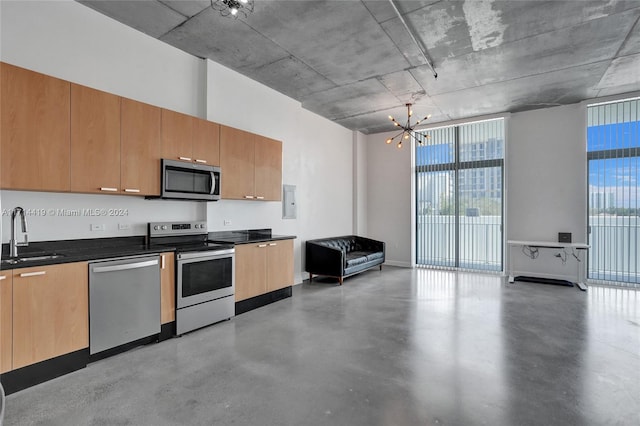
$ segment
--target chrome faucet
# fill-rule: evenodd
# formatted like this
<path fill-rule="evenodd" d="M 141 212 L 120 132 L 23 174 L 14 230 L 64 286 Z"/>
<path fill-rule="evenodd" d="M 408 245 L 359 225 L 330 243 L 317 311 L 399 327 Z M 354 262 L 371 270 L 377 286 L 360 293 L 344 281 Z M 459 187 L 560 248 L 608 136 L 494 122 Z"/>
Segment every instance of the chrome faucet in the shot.
<path fill-rule="evenodd" d="M 28 246 L 27 225 L 24 209 L 21 207 L 15 207 L 11 213 L 11 229 L 10 250 L 10 257 L 18 257 L 18 247 L 24 247 Z M 17 242 L 15 238 L 15 219 L 18 214 L 20 214 L 21 220 L 21 228 L 24 235 L 24 242 Z"/>

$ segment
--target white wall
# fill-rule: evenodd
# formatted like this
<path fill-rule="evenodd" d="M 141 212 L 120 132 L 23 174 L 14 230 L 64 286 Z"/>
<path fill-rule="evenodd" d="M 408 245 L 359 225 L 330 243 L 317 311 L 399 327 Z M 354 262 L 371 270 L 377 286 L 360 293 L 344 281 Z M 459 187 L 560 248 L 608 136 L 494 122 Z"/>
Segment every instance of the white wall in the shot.
<path fill-rule="evenodd" d="M 557 241 L 558 232 L 572 232 L 573 242 L 586 242 L 587 200 L 586 147 L 586 111 L 584 105 L 575 104 L 512 114 L 508 122 L 507 136 L 508 144 L 506 164 L 507 170 L 507 239 L 514 240 Z M 516 249 L 512 249 L 512 269 L 523 274 L 531 272 L 541 275 L 574 280 L 577 272 L 575 260 L 571 255 L 565 265 L 554 255 L 556 251 L 548 250 L 536 262 L 529 259 Z"/>
<path fill-rule="evenodd" d="M 366 135 L 367 155 L 367 233 L 369 237 L 386 242 L 386 262 L 391 265 L 402 266 L 411 266 L 411 233 L 412 229 L 411 216 L 412 193 L 411 188 L 411 149 L 409 144 L 405 144 L 400 150 L 393 144 L 387 145 L 384 140 L 397 134 L 397 132 Z"/>
<path fill-rule="evenodd" d="M 273 228 L 274 233 L 295 235 L 295 282 L 303 279 L 302 247 L 305 239 L 351 233 L 353 217 L 352 132 L 340 126 L 303 109 L 299 103 L 262 85 L 213 62 L 200 60 L 121 24 L 77 2 L 63 0 L 59 1 L 2 1 L 0 59 L 5 62 L 141 101 L 237 127 L 283 141 L 283 183 L 297 186 L 298 219 L 283 221 L 281 202 L 221 201 L 214 203 L 151 201 L 129 197 L 71 194 L 55 194 L 15 191 L 1 191 L 2 207 L 6 210 L 16 206 L 37 209 L 115 208 L 128 210 L 128 216 L 119 218 L 101 217 L 99 222 L 107 225 L 106 232 L 90 232 L 89 225 L 96 222 L 95 217 L 34 216 L 29 218 L 31 227 L 29 236 L 32 241 L 63 239 L 143 235 L 146 222 L 160 220 L 209 220 L 209 230 L 260 228 Z M 2 241 L 8 241 L 8 217 L 4 216 Z M 119 223 L 129 224 L 131 229 L 117 230 Z M 230 219 L 232 224 L 224 228 L 222 219 Z"/>
<path fill-rule="evenodd" d="M 366 136 L 358 132 L 353 132 L 353 163 L 354 195 L 353 204 L 354 212 L 353 214 L 354 218 L 353 229 L 355 234 L 360 235 L 367 235 L 367 190 L 368 186 L 367 163 L 367 142 Z"/>
<path fill-rule="evenodd" d="M 558 232 L 572 232 L 574 241 L 584 242 L 586 238 L 586 129 L 584 106 L 578 104 L 566 106 L 512 114 L 506 122 L 507 129 L 506 188 L 507 212 L 507 239 L 518 240 L 539 240 L 556 241 Z M 396 264 L 409 265 L 411 261 L 411 178 L 411 153 L 407 146 L 400 149 L 384 144 L 385 139 L 395 133 L 367 135 L 368 199 L 368 235 L 387 241 L 388 260 Z M 514 267 L 526 270 L 540 266 L 551 275 L 575 276 L 576 264 L 569 261 L 564 267 L 558 259 L 551 256 L 551 262 L 538 262 L 534 265 L 526 259 L 514 252 Z"/>

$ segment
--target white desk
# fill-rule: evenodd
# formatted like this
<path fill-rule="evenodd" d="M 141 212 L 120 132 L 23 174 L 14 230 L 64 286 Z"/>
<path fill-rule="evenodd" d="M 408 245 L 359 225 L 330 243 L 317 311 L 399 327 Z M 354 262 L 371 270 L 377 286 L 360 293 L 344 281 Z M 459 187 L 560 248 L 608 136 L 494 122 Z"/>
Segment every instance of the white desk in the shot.
<path fill-rule="evenodd" d="M 566 243 L 542 241 L 528 241 L 511 240 L 507 241 L 508 247 L 507 253 L 508 275 L 508 283 L 514 283 L 514 277 L 512 272 L 511 251 L 512 247 L 516 246 L 521 247 L 526 247 L 538 249 L 542 248 L 543 249 L 565 250 L 570 249 L 572 253 L 576 255 L 577 259 L 577 263 L 576 284 L 581 290 L 585 291 L 586 287 L 583 276 L 584 266 L 584 259 L 580 259 L 580 254 L 584 251 L 588 250 L 590 246 L 584 243 Z"/>

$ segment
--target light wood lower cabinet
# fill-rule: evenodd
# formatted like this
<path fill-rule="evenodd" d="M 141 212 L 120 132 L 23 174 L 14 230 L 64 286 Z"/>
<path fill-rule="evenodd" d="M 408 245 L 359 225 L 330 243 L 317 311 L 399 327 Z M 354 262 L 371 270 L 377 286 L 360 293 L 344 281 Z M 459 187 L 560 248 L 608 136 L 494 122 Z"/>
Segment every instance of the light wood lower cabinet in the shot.
<path fill-rule="evenodd" d="M 175 291 L 175 253 L 163 253 L 161 256 L 161 324 L 163 324 L 175 321 L 176 296 Z"/>
<path fill-rule="evenodd" d="M 12 338 L 13 334 L 12 309 L 12 277 L 13 271 L 10 270 L 0 271 L 0 374 L 12 369 Z"/>
<path fill-rule="evenodd" d="M 13 270 L 13 370 L 85 348 L 89 347 L 88 316 L 88 264 L 84 262 Z"/>
<path fill-rule="evenodd" d="M 253 244 L 235 245 L 235 274 L 236 279 L 235 290 L 235 300 L 240 301 L 286 287 L 293 285 L 293 240 L 280 240 Z"/>
<path fill-rule="evenodd" d="M 293 285 L 294 281 L 293 264 L 294 259 L 293 252 L 293 240 L 283 240 L 273 241 L 268 243 L 267 252 L 268 256 L 266 275 L 267 273 L 267 292 L 276 290 Z"/>

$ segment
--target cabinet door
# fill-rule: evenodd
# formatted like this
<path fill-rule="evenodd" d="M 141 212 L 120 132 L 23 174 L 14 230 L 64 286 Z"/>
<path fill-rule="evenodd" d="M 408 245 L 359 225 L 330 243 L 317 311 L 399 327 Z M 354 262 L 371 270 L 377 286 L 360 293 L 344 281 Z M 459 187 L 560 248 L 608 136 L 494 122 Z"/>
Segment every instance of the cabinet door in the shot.
<path fill-rule="evenodd" d="M 0 141 L 1 173 L 0 184 L 2 188 L 47 191 L 69 191 L 70 187 L 70 83 L 65 81 L 2 63 L 0 67 L 1 80 L 0 91 Z"/>
<path fill-rule="evenodd" d="M 88 328 L 88 264 L 83 262 L 41 267 L 26 268 L 13 271 L 13 369 L 19 368 L 88 347 L 89 343 Z"/>
<path fill-rule="evenodd" d="M 193 162 L 200 164 L 206 164 L 218 166 L 220 163 L 220 152 L 219 142 L 220 124 L 197 118 L 193 118 Z"/>
<path fill-rule="evenodd" d="M 220 149 L 221 185 L 221 197 L 227 199 L 253 199 L 255 196 L 254 181 L 254 145 L 255 135 L 241 130 L 225 126 L 220 126 Z"/>
<path fill-rule="evenodd" d="M 282 142 L 261 136 L 256 136 L 255 151 L 255 184 L 256 198 L 260 200 L 265 200 L 280 201 L 282 196 Z"/>
<path fill-rule="evenodd" d="M 160 195 L 160 168 L 161 146 L 160 132 L 161 124 L 161 108 L 128 99 L 122 97 L 121 104 L 121 188 L 123 192 L 141 195 Z"/>
<path fill-rule="evenodd" d="M 12 315 L 12 270 L 0 271 L 0 373 L 12 370 L 12 332 L 13 328 Z"/>
<path fill-rule="evenodd" d="M 107 192 L 118 192 L 120 188 L 120 97 L 83 86 L 71 84 L 71 190 L 75 192 L 103 193 Z"/>
<path fill-rule="evenodd" d="M 192 145 L 193 123 L 193 117 L 173 111 L 162 109 L 162 123 L 161 127 L 162 151 L 162 158 L 174 160 L 192 161 Z"/>
<path fill-rule="evenodd" d="M 175 293 L 175 257 L 174 253 L 163 253 L 161 256 L 161 324 L 163 324 L 175 321 L 175 310 L 176 306 Z"/>
<path fill-rule="evenodd" d="M 293 261 L 294 257 L 293 250 L 293 240 L 285 240 L 273 241 L 268 243 L 267 276 L 267 292 L 276 290 L 293 285 L 294 278 L 293 267 Z"/>
<path fill-rule="evenodd" d="M 251 244 L 237 245 L 235 248 L 235 301 L 241 301 L 259 295 L 264 294 L 266 290 L 265 274 L 267 257 L 267 243 L 262 244 Z"/>

